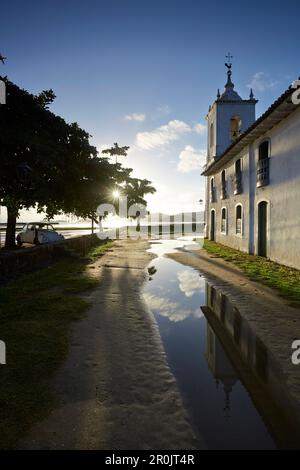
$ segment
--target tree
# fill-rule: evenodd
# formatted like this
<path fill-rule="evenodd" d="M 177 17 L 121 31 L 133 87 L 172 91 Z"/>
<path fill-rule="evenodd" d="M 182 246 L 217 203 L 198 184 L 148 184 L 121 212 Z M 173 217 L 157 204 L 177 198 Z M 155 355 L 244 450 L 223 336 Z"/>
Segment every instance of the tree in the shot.
<path fill-rule="evenodd" d="M 104 154 L 108 154 L 112 157 L 115 156 L 116 158 L 116 164 L 118 163 L 117 158 L 118 160 L 118 156 L 127 156 L 127 153 L 129 149 L 129 146 L 127 146 L 119 147 L 118 143 L 114 143 L 114 146 L 110 148 L 102 150 L 103 155 Z"/>
<path fill-rule="evenodd" d="M 7 104 L 0 107 L 0 156 L 1 162 L 0 185 L 0 200 L 2 205 L 6 206 L 8 215 L 5 248 L 13 248 L 15 244 L 15 234 L 16 220 L 21 208 L 37 207 L 40 212 L 45 211 L 50 218 L 61 212 L 69 212 L 84 217 L 89 215 L 105 196 L 105 187 L 114 184 L 120 173 L 124 174 L 119 165 L 113 165 L 105 158 L 99 158 L 96 148 L 89 144 L 89 134 L 80 128 L 76 123 L 68 124 L 61 118 L 50 112 L 47 108 L 54 98 L 54 94 L 51 89 L 36 96 L 24 91 L 5 78 L 7 93 Z"/>
<path fill-rule="evenodd" d="M 146 179 L 129 178 L 125 185 L 124 192 L 126 193 L 128 200 L 128 207 L 134 204 L 138 204 L 146 207 L 148 202 L 144 199 L 145 195 L 149 194 L 153 194 L 157 191 L 152 185 L 151 187 L 152 182 Z"/>
<path fill-rule="evenodd" d="M 135 209 L 137 210 L 136 215 L 131 215 L 127 213 L 127 217 L 135 218 L 139 219 L 140 214 L 147 205 L 147 201 L 143 198 L 147 194 L 152 194 L 156 192 L 156 189 L 151 184 L 151 180 L 134 178 L 130 177 L 131 168 L 124 179 L 117 181 L 112 192 L 111 190 L 108 202 L 113 204 L 117 213 L 119 212 L 119 203 L 122 196 L 127 196 L 127 209 L 129 210 L 131 206 L 135 205 Z M 114 143 L 114 146 L 107 149 L 102 150 L 102 153 L 111 155 L 111 157 L 116 156 L 116 165 L 118 165 L 117 160 L 117 156 L 126 156 L 130 147 L 128 146 L 119 147 L 118 143 Z M 138 209 L 140 205 L 140 211 Z"/>
<path fill-rule="evenodd" d="M 52 90 L 45 92 L 38 96 L 31 95 L 10 82 L 6 78 L 1 78 L 6 84 L 7 96 L 6 105 L 0 106 L 0 153 L 1 163 L 0 186 L 0 197 L 2 204 L 7 207 L 8 217 L 6 239 L 6 247 L 13 247 L 15 244 L 15 231 L 16 219 L 20 208 L 25 207 L 31 207 L 37 200 L 35 193 L 37 188 L 37 173 L 32 165 L 34 162 L 38 163 L 42 155 L 39 149 L 39 136 L 44 125 L 45 120 L 46 106 L 51 103 L 54 98 Z"/>
<path fill-rule="evenodd" d="M 137 219 L 137 230 L 141 229 L 140 228 L 140 217 L 143 213 L 147 205 L 145 198 L 146 194 L 154 194 L 157 190 L 151 185 L 151 181 L 145 179 L 131 178 L 126 185 L 126 192 L 128 199 L 128 207 L 135 205 L 135 210 L 136 208 L 135 215 L 131 214 L 130 216 Z"/>
<path fill-rule="evenodd" d="M 0 182 L 0 203 L 8 209 L 7 228 L 5 247 L 10 248 L 15 247 L 15 234 L 16 222 L 20 209 L 25 208 L 37 207 L 39 212 L 45 212 L 49 218 L 60 213 L 72 213 L 80 217 L 95 218 L 98 205 L 104 202 L 108 202 L 113 188 L 119 186 L 126 186 L 132 180 L 130 176 L 132 169 L 123 167 L 120 163 L 111 164 L 106 157 L 99 157 L 97 149 L 89 143 L 90 135 L 75 123 L 69 124 L 49 111 L 48 107 L 53 101 L 55 96 L 52 90 L 45 91 L 35 96 L 19 88 L 5 77 L 7 93 L 7 104 L 0 107 L 0 159 L 1 163 Z M 129 147 L 120 147 L 115 143 L 113 148 L 117 155 L 125 155 Z"/>

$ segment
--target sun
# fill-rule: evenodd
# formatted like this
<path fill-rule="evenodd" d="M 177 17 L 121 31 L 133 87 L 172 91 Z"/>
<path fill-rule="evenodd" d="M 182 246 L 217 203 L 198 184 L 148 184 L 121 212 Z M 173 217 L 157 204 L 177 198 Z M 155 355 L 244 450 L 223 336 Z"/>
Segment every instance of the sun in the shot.
<path fill-rule="evenodd" d="M 112 194 L 114 199 L 118 199 L 120 196 L 120 192 L 118 190 L 114 190 Z"/>

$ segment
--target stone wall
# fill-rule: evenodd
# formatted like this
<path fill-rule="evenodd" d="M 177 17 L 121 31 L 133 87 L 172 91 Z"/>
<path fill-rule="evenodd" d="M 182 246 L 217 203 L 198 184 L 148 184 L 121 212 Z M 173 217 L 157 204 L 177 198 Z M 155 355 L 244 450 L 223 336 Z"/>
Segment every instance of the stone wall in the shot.
<path fill-rule="evenodd" d="M 100 240 L 95 234 L 76 237 L 54 243 L 42 245 L 24 249 L 17 249 L 14 251 L 0 253 L 0 283 L 5 281 L 44 267 L 49 265 L 61 258 L 67 256 L 75 252 L 83 256 L 92 248 L 105 242 L 107 240 Z"/>

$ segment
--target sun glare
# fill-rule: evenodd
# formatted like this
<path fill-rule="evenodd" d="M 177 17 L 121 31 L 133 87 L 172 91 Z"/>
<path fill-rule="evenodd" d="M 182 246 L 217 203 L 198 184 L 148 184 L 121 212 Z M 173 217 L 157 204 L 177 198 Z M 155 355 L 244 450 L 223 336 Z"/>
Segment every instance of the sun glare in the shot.
<path fill-rule="evenodd" d="M 120 194 L 121 193 L 117 190 L 114 190 L 112 194 L 114 195 L 112 196 L 116 199 L 119 198 Z"/>

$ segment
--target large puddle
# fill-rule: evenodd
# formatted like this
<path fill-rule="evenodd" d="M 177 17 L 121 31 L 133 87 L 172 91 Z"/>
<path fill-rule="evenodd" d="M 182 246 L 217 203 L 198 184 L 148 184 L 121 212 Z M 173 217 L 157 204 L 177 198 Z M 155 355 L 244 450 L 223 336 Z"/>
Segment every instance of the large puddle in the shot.
<path fill-rule="evenodd" d="M 163 255 L 191 243 L 185 240 L 171 240 L 152 243 L 150 251 L 158 256 L 149 265 L 149 280 L 144 289 L 144 297 L 149 308 L 155 317 L 170 366 L 175 377 L 194 426 L 208 449 L 272 449 L 286 445 L 285 436 L 290 432 L 288 419 L 282 415 L 280 404 L 276 402 L 277 397 L 282 396 L 280 388 L 280 376 L 268 352 L 255 336 L 235 306 L 231 305 L 225 297 L 208 284 L 204 276 L 192 268 L 184 266 Z"/>

